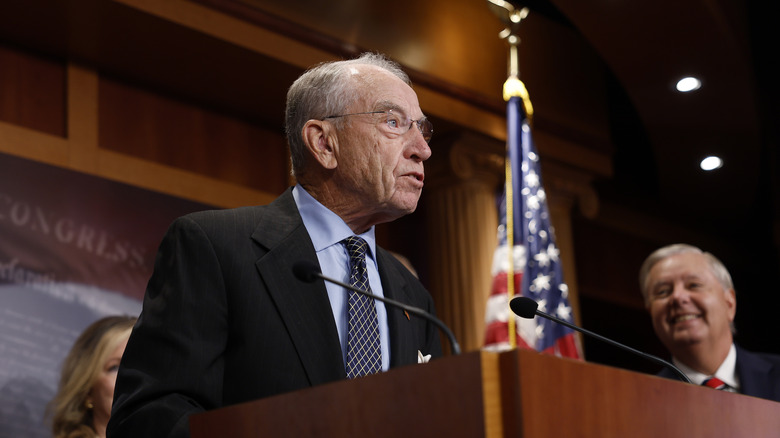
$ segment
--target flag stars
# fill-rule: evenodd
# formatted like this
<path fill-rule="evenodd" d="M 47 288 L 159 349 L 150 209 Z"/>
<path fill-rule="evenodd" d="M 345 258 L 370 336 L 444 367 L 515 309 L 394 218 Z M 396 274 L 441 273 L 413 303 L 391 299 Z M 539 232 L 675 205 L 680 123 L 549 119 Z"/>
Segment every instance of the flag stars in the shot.
<path fill-rule="evenodd" d="M 506 226 L 502 224 L 498 226 L 497 231 L 497 238 L 499 242 L 506 242 L 507 237 L 507 233 Z"/>
<path fill-rule="evenodd" d="M 547 254 L 551 260 L 556 261 L 556 262 L 559 260 L 559 256 L 560 252 L 554 244 L 550 244 L 547 249 Z"/>
<path fill-rule="evenodd" d="M 564 303 L 565 302 L 560 302 L 556 310 L 556 314 L 559 318 L 564 320 L 569 321 L 571 316 L 571 308 Z"/>
<path fill-rule="evenodd" d="M 540 183 L 540 179 L 537 173 L 532 170 L 525 177 L 525 182 L 528 187 L 538 187 Z M 540 191 L 541 191 L 543 195 L 543 192 L 540 188 L 539 192 Z"/>
<path fill-rule="evenodd" d="M 529 286 L 530 290 L 534 292 L 538 292 L 542 290 L 550 290 L 551 284 L 550 279 L 551 281 L 551 275 L 544 275 L 540 273 L 536 278 L 532 280 L 532 284 Z"/>
<path fill-rule="evenodd" d="M 536 196 L 528 196 L 527 199 L 526 205 L 528 206 L 529 210 L 538 210 L 540 207 L 540 201 L 538 197 Z"/>
<path fill-rule="evenodd" d="M 561 283 L 558 288 L 561 293 L 561 294 L 564 299 L 568 299 L 568 295 L 569 289 L 567 284 L 563 283 Z"/>
<path fill-rule="evenodd" d="M 535 329 L 537 339 L 542 339 L 544 336 L 544 327 L 542 324 L 538 324 Z"/>
<path fill-rule="evenodd" d="M 546 312 L 547 310 L 546 305 L 547 307 L 547 300 L 545 299 L 539 299 L 537 303 L 538 305 L 538 310 L 540 310 L 542 312 Z"/>
<path fill-rule="evenodd" d="M 541 267 L 545 267 L 550 266 L 550 257 L 547 252 L 541 252 L 532 257 L 539 263 L 537 264 Z"/>

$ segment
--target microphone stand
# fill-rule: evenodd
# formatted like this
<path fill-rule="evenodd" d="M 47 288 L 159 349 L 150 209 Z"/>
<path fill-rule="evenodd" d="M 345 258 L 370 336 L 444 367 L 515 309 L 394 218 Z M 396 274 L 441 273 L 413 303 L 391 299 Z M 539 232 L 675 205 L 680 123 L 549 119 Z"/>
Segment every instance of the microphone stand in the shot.
<path fill-rule="evenodd" d="M 439 319 L 422 309 L 399 302 L 395 300 L 364 291 L 351 285 L 325 276 L 321 273 L 316 265 L 304 262 L 298 262 L 293 267 L 294 273 L 298 279 L 307 282 L 311 282 L 316 278 L 335 284 L 355 292 L 402 309 L 414 315 L 430 321 L 436 325 L 446 336 L 450 343 L 453 355 L 459 355 L 461 351 L 460 347 L 451 330 Z"/>
<path fill-rule="evenodd" d="M 642 352 L 633 348 L 617 342 L 605 337 L 570 323 L 554 316 L 541 311 L 537 308 L 534 312 L 535 314 L 556 322 L 574 330 L 593 337 L 614 346 L 625 350 L 663 366 L 670 368 L 683 381 L 687 383 L 692 383 L 688 377 L 679 369 L 669 362 L 650 354 Z M 529 297 L 527 300 L 533 301 Z M 518 315 L 519 316 L 527 317 L 528 316 Z M 522 297 L 512 299 L 515 300 Z"/>

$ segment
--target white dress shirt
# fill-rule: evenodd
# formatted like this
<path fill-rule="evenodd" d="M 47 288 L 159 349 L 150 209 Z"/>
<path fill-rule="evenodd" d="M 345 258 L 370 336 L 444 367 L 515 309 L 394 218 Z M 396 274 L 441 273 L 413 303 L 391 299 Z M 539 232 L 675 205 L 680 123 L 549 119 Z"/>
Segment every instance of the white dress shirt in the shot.
<path fill-rule="evenodd" d="M 733 343 L 727 356 L 714 375 L 728 386 L 725 390 L 732 392 L 739 392 L 740 385 L 739 380 L 736 374 L 736 349 Z M 706 380 L 712 376 L 707 375 L 694 370 L 673 357 L 672 359 L 674 364 L 690 379 L 693 384 L 700 385 Z"/>

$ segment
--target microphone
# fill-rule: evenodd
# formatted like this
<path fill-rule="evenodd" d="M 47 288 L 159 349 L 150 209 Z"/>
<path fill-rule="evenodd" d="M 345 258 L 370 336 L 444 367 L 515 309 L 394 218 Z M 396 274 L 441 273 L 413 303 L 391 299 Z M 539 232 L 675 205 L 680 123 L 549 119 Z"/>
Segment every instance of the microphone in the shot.
<path fill-rule="evenodd" d="M 531 319 L 538 315 L 595 338 L 624 350 L 632 353 L 661 365 L 669 368 L 673 371 L 685 382 L 692 383 L 684 373 L 671 363 L 655 356 L 640 351 L 607 338 L 570 323 L 554 316 L 538 310 L 538 303 L 529 297 L 517 296 L 510 301 L 510 307 L 515 314 L 523 318 Z"/>
<path fill-rule="evenodd" d="M 294 276 L 304 282 L 311 283 L 319 279 L 335 284 L 368 297 L 404 310 L 409 313 L 427 320 L 435 324 L 447 337 L 450 343 L 453 354 L 458 355 L 461 353 L 459 345 L 450 329 L 439 319 L 422 309 L 405 304 L 395 300 L 364 291 L 353 286 L 325 276 L 320 271 L 318 266 L 310 262 L 301 260 L 293 264 L 292 269 Z"/>

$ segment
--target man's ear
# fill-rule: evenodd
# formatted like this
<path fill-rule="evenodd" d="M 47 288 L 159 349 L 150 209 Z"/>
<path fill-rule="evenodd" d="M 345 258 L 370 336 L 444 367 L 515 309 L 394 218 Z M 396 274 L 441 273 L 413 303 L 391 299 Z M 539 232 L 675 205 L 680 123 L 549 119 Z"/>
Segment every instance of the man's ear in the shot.
<path fill-rule="evenodd" d="M 735 317 L 736 311 L 736 293 L 734 289 L 724 290 L 725 295 L 725 299 L 727 307 L 727 311 L 730 321 L 733 322 Z"/>
<path fill-rule="evenodd" d="M 338 141 L 331 123 L 327 121 L 313 120 L 307 121 L 302 130 L 303 141 L 312 157 L 325 169 L 335 169 L 337 165 L 336 152 L 338 145 Z"/>

